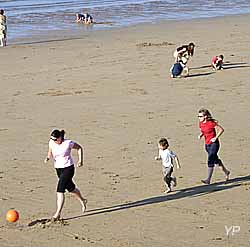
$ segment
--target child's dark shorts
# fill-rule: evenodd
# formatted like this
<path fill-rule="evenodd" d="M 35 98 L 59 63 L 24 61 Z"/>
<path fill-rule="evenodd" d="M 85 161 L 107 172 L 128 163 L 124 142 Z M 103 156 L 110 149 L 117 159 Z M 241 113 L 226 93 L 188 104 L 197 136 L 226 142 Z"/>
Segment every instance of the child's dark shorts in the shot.
<path fill-rule="evenodd" d="M 57 192 L 59 192 L 64 193 L 66 189 L 70 192 L 74 191 L 74 190 L 76 187 L 72 179 L 74 175 L 74 171 L 75 171 L 74 165 L 71 165 L 71 166 L 64 168 L 56 168 L 56 172 L 59 179 L 58 182 L 57 188 Z"/>
<path fill-rule="evenodd" d="M 222 163 L 222 162 L 219 158 L 217 154 L 219 150 L 220 146 L 219 142 L 217 140 L 216 142 L 209 144 L 205 144 L 205 148 L 208 154 L 208 167 L 214 167 L 214 165 L 221 165 Z"/>

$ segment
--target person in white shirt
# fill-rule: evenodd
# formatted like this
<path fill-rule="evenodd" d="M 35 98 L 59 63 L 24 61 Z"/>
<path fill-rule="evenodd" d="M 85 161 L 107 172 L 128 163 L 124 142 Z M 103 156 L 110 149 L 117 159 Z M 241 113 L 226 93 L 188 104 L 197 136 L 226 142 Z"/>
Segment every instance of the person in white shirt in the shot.
<path fill-rule="evenodd" d="M 80 201 L 83 213 L 85 213 L 87 200 L 83 198 L 79 189 L 75 185 L 72 179 L 73 179 L 75 168 L 73 160 L 71 156 L 71 150 L 76 149 L 78 153 L 78 158 L 77 167 L 83 166 L 83 155 L 84 157 L 83 149 L 80 145 L 73 141 L 64 138 L 65 131 L 63 130 L 60 131 L 56 129 L 57 130 L 53 130 L 50 137 L 48 154 L 44 162 L 46 163 L 53 157 L 54 161 L 54 165 L 58 178 L 59 178 L 57 188 L 57 209 L 55 213 L 52 218 L 53 221 L 60 220 L 61 214 L 65 200 L 65 190 L 67 190 L 74 195 Z"/>
<path fill-rule="evenodd" d="M 176 186 L 176 178 L 171 176 L 173 172 L 174 163 L 173 160 L 176 162 L 177 168 L 178 170 L 180 167 L 180 163 L 178 158 L 176 154 L 172 151 L 168 149 L 169 145 L 167 139 L 165 138 L 161 138 L 158 143 L 159 152 L 158 156 L 155 157 L 155 160 L 161 160 L 162 162 L 162 169 L 164 177 L 164 181 L 166 186 L 166 191 L 163 192 L 165 193 L 169 193 L 173 190 L 171 188 L 171 184 L 173 181 L 173 186 Z"/>

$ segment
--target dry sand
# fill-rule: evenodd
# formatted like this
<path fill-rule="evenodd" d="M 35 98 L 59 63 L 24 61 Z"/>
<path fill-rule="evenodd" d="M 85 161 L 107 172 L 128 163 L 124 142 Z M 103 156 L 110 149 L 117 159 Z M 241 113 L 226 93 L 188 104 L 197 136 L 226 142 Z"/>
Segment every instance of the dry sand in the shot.
<path fill-rule="evenodd" d="M 121 29 L 83 34 L 81 39 L 13 45 L 0 50 L 1 84 L 1 120 L 0 133 L 1 137 L 0 200 L 0 247 L 36 246 L 40 247 L 57 246 L 121 246 L 140 247 L 163 246 L 188 247 L 205 246 L 250 247 L 250 207 L 249 142 L 250 104 L 249 63 L 250 15 L 245 15 L 183 22 L 163 22 L 157 25 L 142 25 Z M 81 217 L 79 203 L 67 193 L 63 215 L 66 224 L 40 224 L 36 220 L 50 217 L 55 209 L 55 199 L 56 177 L 52 163 L 44 164 L 42 160 L 46 157 L 49 134 L 53 128 L 65 128 L 68 137 L 84 145 L 86 151 L 85 166 L 76 170 L 75 182 L 89 200 L 87 213 Z M 228 184 L 223 183 L 223 174 L 217 169 L 211 186 L 203 186 L 199 180 L 206 177 L 206 157 L 203 140 L 197 141 L 198 127 L 197 110 L 201 107 L 207 107 L 226 130 L 221 139 L 221 157 L 232 172 L 232 178 Z M 157 142 L 160 137 L 168 137 L 171 147 L 179 156 L 183 168 L 175 172 L 178 179 L 178 185 L 172 194 L 164 195 L 160 163 L 152 159 L 157 153 Z M 190 61 L 190 77 L 172 80 L 169 76 L 169 69 L 173 61 L 172 53 L 176 47 L 191 40 L 197 44 L 195 55 Z M 214 73 L 209 66 L 212 56 L 223 53 L 226 63 L 224 71 Z M 16 208 L 20 213 L 20 220 L 15 224 L 6 224 L 5 215 L 9 208 Z M 240 232 L 227 236 L 225 227 L 240 226 Z"/>

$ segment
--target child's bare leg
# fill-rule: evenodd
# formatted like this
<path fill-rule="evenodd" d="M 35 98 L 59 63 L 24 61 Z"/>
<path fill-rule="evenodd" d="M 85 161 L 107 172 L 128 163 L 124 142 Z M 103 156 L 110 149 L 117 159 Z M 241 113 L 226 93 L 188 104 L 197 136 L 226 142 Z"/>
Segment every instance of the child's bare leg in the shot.
<path fill-rule="evenodd" d="M 4 45 L 4 39 L 2 38 L 0 38 L 0 46 L 3 47 Z"/>
<path fill-rule="evenodd" d="M 171 179 L 171 174 L 168 173 L 164 178 L 164 179 L 166 186 L 166 191 L 163 192 L 166 193 L 170 193 L 172 191 L 171 187 L 171 183 L 172 177 Z"/>
<path fill-rule="evenodd" d="M 82 208 L 82 212 L 84 213 L 86 209 L 87 199 L 83 198 L 79 189 L 75 188 L 71 193 L 73 193 L 78 200 L 80 201 Z"/>
<path fill-rule="evenodd" d="M 54 219 L 59 219 L 61 214 L 62 209 L 65 201 L 65 197 L 64 193 L 60 192 L 57 192 L 57 208 L 56 212 L 53 216 Z"/>
<path fill-rule="evenodd" d="M 177 180 L 175 176 L 173 176 L 171 182 L 173 182 L 173 186 L 176 187 L 177 185 Z"/>

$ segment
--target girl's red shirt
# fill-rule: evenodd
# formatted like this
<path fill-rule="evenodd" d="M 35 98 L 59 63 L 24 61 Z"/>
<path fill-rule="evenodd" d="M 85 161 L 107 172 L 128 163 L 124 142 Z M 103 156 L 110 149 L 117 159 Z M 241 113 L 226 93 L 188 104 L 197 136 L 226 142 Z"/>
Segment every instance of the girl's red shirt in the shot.
<path fill-rule="evenodd" d="M 204 122 L 206 123 L 200 122 L 199 125 L 201 132 L 204 136 L 205 140 L 205 144 L 210 144 L 212 143 L 211 140 L 213 138 L 217 135 L 216 134 L 215 126 L 217 126 L 217 123 L 214 121 L 209 120 L 209 121 Z"/>

